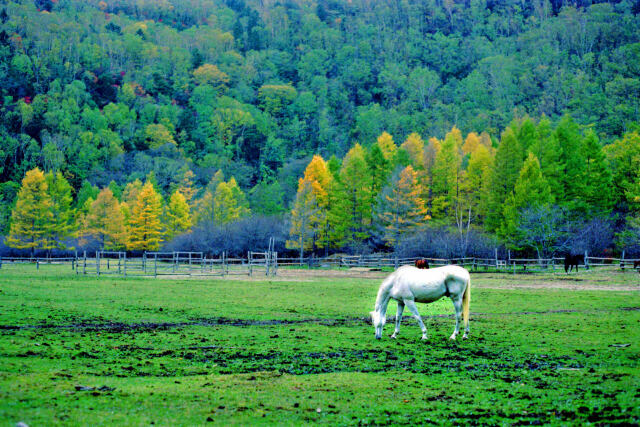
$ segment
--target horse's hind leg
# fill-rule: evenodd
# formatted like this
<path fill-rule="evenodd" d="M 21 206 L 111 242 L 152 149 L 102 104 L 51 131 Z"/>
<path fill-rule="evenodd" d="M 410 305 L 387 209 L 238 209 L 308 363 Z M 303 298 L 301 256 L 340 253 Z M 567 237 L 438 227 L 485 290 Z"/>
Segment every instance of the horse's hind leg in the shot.
<path fill-rule="evenodd" d="M 456 319 L 454 332 L 449 338 L 454 341 L 459 333 L 459 327 L 461 319 L 462 313 L 463 295 L 458 296 L 452 299 L 455 311 L 455 319 Z"/>
<path fill-rule="evenodd" d="M 405 304 L 401 301 L 398 301 L 397 308 L 395 327 L 394 333 L 391 336 L 391 338 L 396 338 L 397 334 L 399 333 L 399 329 Z"/>
<path fill-rule="evenodd" d="M 426 327 L 423 322 L 414 301 L 412 300 L 404 300 L 404 303 L 417 321 L 421 329 L 422 333 L 422 337 L 423 341 L 428 339 L 427 335 L 427 331 Z"/>

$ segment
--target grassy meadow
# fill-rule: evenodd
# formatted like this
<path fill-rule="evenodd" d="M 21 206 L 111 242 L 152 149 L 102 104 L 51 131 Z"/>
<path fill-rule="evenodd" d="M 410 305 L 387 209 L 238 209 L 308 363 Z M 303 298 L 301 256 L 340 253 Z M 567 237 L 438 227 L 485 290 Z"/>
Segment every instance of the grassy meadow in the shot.
<path fill-rule="evenodd" d="M 472 273 L 471 336 L 467 341 L 448 342 L 454 325 L 452 304 L 447 299 L 419 308 L 428 326 L 430 339 L 422 343 L 416 322 L 406 315 L 398 340 L 389 339 L 394 325 L 386 324 L 383 340 L 375 341 L 373 327 L 366 322 L 382 277 L 313 277 L 302 272 L 269 278 L 134 278 L 77 276 L 66 266 L 4 266 L 0 272 L 0 425 L 12 426 L 21 420 L 29 425 L 223 425 L 324 423 L 334 425 L 419 424 L 565 424 L 640 423 L 640 275 L 633 272 L 594 272 L 518 275 Z M 388 316 L 395 315 L 395 304 L 390 304 Z"/>

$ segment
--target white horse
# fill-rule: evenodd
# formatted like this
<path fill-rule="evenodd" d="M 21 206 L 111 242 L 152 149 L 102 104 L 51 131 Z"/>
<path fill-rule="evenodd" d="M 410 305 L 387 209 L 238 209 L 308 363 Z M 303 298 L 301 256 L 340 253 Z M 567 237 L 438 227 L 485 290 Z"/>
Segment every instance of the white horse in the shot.
<path fill-rule="evenodd" d="M 462 314 L 465 326 L 464 340 L 468 337 L 469 330 L 470 276 L 466 269 L 455 265 L 446 266 L 427 270 L 417 268 L 413 266 L 402 266 L 390 275 L 382 282 L 377 295 L 375 310 L 371 312 L 372 322 L 375 329 L 375 337 L 380 340 L 385 322 L 388 302 L 392 298 L 397 301 L 397 310 L 395 328 L 392 338 L 397 337 L 404 307 L 406 306 L 417 320 L 422 331 L 422 339 L 427 340 L 427 331 L 416 306 L 415 302 L 428 303 L 433 302 L 444 296 L 450 297 L 454 305 L 456 317 L 455 329 L 450 339 L 455 340 L 459 332 L 460 319 Z"/>

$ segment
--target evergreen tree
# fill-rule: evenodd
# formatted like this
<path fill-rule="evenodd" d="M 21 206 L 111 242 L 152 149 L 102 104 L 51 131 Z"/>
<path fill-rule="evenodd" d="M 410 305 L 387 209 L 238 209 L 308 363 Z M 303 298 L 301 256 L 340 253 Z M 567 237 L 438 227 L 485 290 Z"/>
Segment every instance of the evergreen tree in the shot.
<path fill-rule="evenodd" d="M 171 195 L 169 203 L 166 209 L 166 218 L 165 222 L 166 234 L 166 240 L 169 240 L 181 233 L 188 231 L 191 226 L 191 221 L 190 208 L 185 197 L 179 189 Z"/>
<path fill-rule="evenodd" d="M 562 185 L 562 194 L 558 201 L 571 211 L 576 211 L 582 213 L 586 213 L 587 207 L 583 196 L 585 193 L 585 184 L 583 180 L 586 168 L 586 161 L 583 146 L 583 141 L 578 126 L 569 115 L 564 115 L 555 130 L 554 137 L 557 141 L 560 149 L 560 163 L 562 167 L 561 179 Z"/>
<path fill-rule="evenodd" d="M 468 200 L 467 204 L 473 213 L 483 219 L 486 215 L 489 196 L 489 186 L 490 178 L 493 168 L 493 157 L 487 148 L 483 144 L 478 144 L 470 156 L 465 181 L 462 190 Z"/>
<path fill-rule="evenodd" d="M 67 248 L 65 241 L 75 236 L 78 229 L 77 223 L 76 212 L 73 206 L 72 188 L 61 172 L 54 173 L 50 172 L 45 175 L 45 179 L 47 183 L 47 190 L 52 202 L 51 206 L 52 222 L 48 239 L 50 241 L 53 248 L 63 249 Z"/>
<path fill-rule="evenodd" d="M 336 190 L 336 204 L 331 207 L 330 218 L 331 229 L 333 234 L 332 240 L 338 246 L 348 245 L 357 248 L 370 236 L 370 229 L 372 216 L 371 203 L 371 177 L 367 170 L 364 148 L 356 143 L 345 156 L 339 175 L 339 184 Z"/>
<path fill-rule="evenodd" d="M 146 182 L 139 193 L 135 204 L 131 210 L 131 214 L 128 226 L 128 249 L 133 250 L 145 250 L 149 251 L 158 250 L 163 239 L 164 234 L 162 225 L 160 221 L 162 213 L 162 198 L 155 190 L 151 182 Z"/>
<path fill-rule="evenodd" d="M 615 203 L 621 210 L 636 213 L 640 212 L 640 201 L 637 190 L 640 179 L 640 132 L 636 131 L 632 131 L 626 133 L 621 139 L 617 140 L 612 144 L 606 147 L 605 151 L 612 171 Z"/>
<path fill-rule="evenodd" d="M 536 142 L 537 140 L 537 131 L 536 126 L 532 119 L 526 116 L 519 124 L 517 128 L 517 137 L 523 151 L 523 153 L 527 153 Z"/>
<path fill-rule="evenodd" d="M 489 195 L 487 207 L 487 215 L 485 221 L 485 226 L 491 231 L 496 231 L 500 229 L 503 219 L 503 207 L 506 200 L 509 195 L 513 190 L 523 164 L 523 159 L 522 150 L 516 136 L 511 128 L 506 128 L 501 137 L 501 141 L 496 152 L 494 167 L 489 182 Z"/>
<path fill-rule="evenodd" d="M 98 195 L 95 201 L 92 201 L 88 212 L 84 219 L 84 225 L 82 234 L 85 238 L 89 236 L 93 237 L 99 241 L 102 249 L 107 250 L 120 250 L 126 247 L 127 235 L 125 225 L 125 219 L 120 204 L 113 194 L 110 188 L 104 188 Z"/>
<path fill-rule="evenodd" d="M 588 216 L 607 214 L 610 210 L 612 205 L 612 187 L 611 174 L 607 165 L 603 151 L 598 139 L 594 131 L 590 129 L 585 134 L 584 140 L 585 174 L 582 180 L 584 183 L 584 191 L 583 198 L 588 207 L 587 212 Z"/>
<path fill-rule="evenodd" d="M 282 188 L 279 182 L 268 178 L 262 180 L 253 187 L 249 193 L 250 207 L 252 212 L 256 214 L 271 216 L 272 215 L 278 215 L 284 212 L 284 196 Z"/>
<path fill-rule="evenodd" d="M 544 115 L 539 122 L 536 131 L 536 141 L 531 145 L 530 150 L 539 160 L 542 172 L 550 187 L 552 195 L 555 200 L 559 200 L 563 197 L 562 166 L 560 158 L 561 150 L 558 139 L 553 137 L 553 132 L 550 120 Z"/>
<path fill-rule="evenodd" d="M 15 207 L 12 212 L 10 230 L 4 242 L 7 246 L 19 249 L 30 249 L 33 257 L 35 249 L 48 249 L 52 247 L 49 237 L 51 233 L 53 221 L 52 207 L 53 203 L 49 194 L 44 174 L 40 169 L 36 168 L 27 172 L 22 181 L 22 185 L 18 193 Z"/>
<path fill-rule="evenodd" d="M 500 228 L 499 233 L 503 239 L 510 241 L 513 248 L 517 248 L 518 238 L 519 214 L 523 209 L 531 207 L 535 208 L 550 205 L 553 200 L 550 187 L 543 175 L 537 158 L 531 152 L 529 155 L 522 168 L 514 187 L 514 191 L 510 194 L 506 201 L 503 209 L 504 213 L 504 222 Z"/>

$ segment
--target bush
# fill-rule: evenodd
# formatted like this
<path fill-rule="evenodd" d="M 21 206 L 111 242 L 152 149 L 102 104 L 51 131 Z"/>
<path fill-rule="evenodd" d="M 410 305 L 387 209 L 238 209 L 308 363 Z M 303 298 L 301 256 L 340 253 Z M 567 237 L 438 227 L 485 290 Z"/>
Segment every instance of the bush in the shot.
<path fill-rule="evenodd" d="M 211 256 L 220 256 L 224 250 L 230 256 L 246 256 L 248 251 L 260 251 L 268 249 L 270 237 L 274 237 L 275 241 L 274 250 L 282 254 L 288 253 L 285 244 L 288 233 L 288 223 L 281 217 L 254 216 L 224 225 L 209 223 L 202 224 L 196 227 L 190 232 L 176 237 L 171 241 L 165 244 L 163 250 L 170 251 L 200 251 Z"/>
<path fill-rule="evenodd" d="M 474 256 L 484 258 L 489 258 L 495 255 L 495 248 L 499 246 L 496 239 L 479 231 L 473 229 L 469 231 L 468 235 L 460 236 L 457 230 L 444 227 L 429 227 L 413 234 L 407 236 L 400 241 L 398 245 L 398 256 L 404 257 L 454 258 Z"/>

